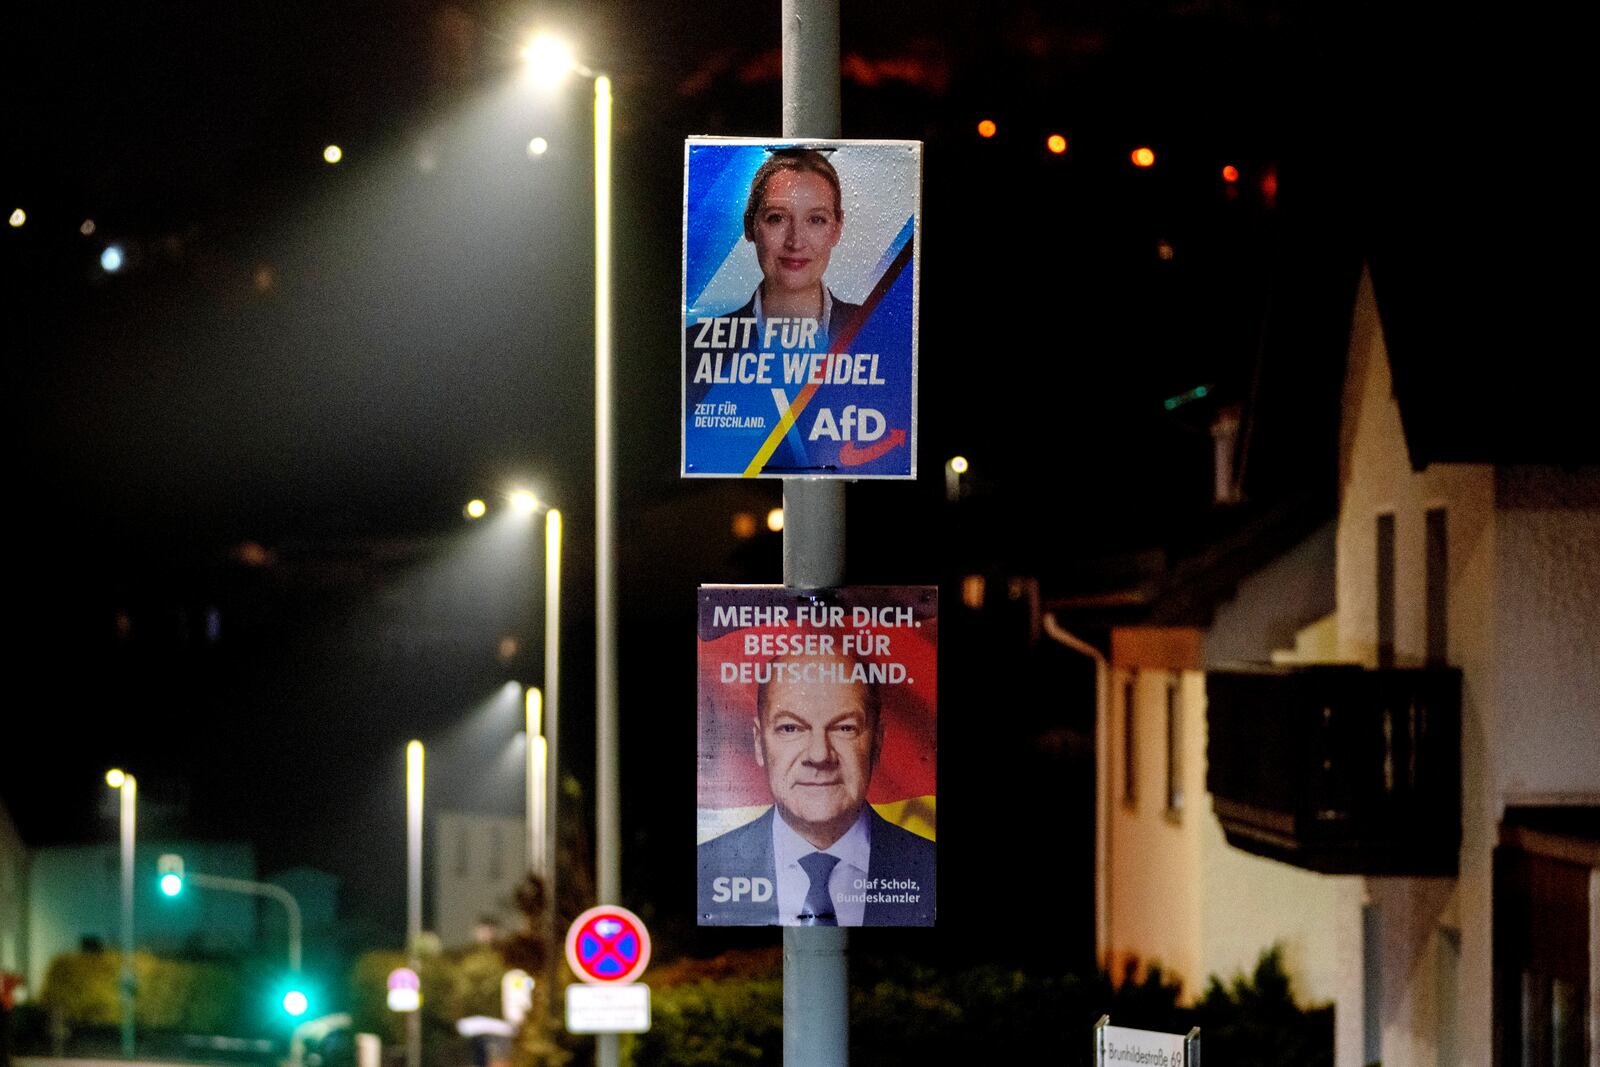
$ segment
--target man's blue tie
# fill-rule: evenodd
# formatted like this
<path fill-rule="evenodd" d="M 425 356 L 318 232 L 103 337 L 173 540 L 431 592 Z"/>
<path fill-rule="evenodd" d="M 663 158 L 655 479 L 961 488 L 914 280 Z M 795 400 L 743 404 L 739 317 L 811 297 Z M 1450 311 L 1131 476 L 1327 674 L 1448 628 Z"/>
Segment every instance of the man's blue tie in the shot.
<path fill-rule="evenodd" d="M 838 857 L 822 852 L 814 852 L 798 859 L 811 881 L 799 918 L 801 925 L 814 926 L 838 926 L 837 920 L 828 886 L 829 876 L 838 862 Z"/>

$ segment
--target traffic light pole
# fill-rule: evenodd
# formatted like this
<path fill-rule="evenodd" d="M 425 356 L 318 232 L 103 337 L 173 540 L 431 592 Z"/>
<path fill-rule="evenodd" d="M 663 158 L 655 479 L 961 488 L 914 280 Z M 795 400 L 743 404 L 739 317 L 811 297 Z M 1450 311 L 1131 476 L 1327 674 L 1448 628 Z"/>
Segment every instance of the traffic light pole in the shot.
<path fill-rule="evenodd" d="M 189 873 L 185 879 L 199 888 L 258 896 L 274 900 L 283 905 L 287 915 L 288 955 L 289 970 L 296 975 L 300 974 L 302 961 L 302 918 L 300 908 L 295 898 L 286 890 L 274 884 L 195 873 Z"/>
<path fill-rule="evenodd" d="M 845 1067 L 849 1059 L 847 932 L 843 927 L 785 927 L 783 933 L 783 1061 L 786 1067 Z M 782 132 L 785 138 L 836 139 L 841 133 L 840 85 L 839 0 L 782 0 Z M 845 568 L 845 485 L 839 480 L 785 479 L 784 488 L 783 566 L 786 587 L 823 588 L 843 585 Z"/>

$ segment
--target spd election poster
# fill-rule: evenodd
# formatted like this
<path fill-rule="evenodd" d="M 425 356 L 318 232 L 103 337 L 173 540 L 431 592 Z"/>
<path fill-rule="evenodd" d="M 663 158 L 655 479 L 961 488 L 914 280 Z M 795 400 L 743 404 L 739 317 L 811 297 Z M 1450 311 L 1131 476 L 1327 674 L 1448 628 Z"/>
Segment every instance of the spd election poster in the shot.
<path fill-rule="evenodd" d="M 684 477 L 771 477 L 914 478 L 916 474 L 916 392 L 921 143 L 912 141 L 775 141 L 699 137 L 687 139 L 685 153 L 681 472 Z"/>
<path fill-rule="evenodd" d="M 937 588 L 933 587 L 852 587 L 808 591 L 777 586 L 702 586 L 699 593 L 698 700 L 697 923 L 701 925 L 930 926 L 935 920 Z"/>

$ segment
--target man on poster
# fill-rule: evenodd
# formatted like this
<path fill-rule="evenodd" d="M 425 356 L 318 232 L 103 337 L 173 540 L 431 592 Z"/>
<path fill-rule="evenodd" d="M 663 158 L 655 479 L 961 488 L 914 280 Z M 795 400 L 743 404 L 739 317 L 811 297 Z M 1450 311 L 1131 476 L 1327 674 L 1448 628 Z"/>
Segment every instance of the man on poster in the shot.
<path fill-rule="evenodd" d="M 884 819 L 867 803 L 867 791 L 882 748 L 883 720 L 877 684 L 852 680 L 859 662 L 844 656 L 774 659 L 758 689 L 751 727 L 755 762 L 764 771 L 774 805 L 757 819 L 698 846 L 698 921 L 708 925 L 933 925 L 935 913 L 935 844 Z"/>

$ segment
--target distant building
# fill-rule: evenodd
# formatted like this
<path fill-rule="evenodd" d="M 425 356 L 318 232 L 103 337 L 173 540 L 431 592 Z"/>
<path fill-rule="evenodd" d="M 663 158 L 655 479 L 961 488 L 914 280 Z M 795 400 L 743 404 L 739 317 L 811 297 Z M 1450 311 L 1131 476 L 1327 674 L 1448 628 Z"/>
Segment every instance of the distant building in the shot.
<path fill-rule="evenodd" d="M 1302 1002 L 1327 1003 L 1339 996 L 1348 962 L 1334 920 L 1340 906 L 1360 892 L 1354 878 L 1330 878 L 1229 847 L 1206 790 L 1207 720 L 1206 671 L 1239 660 L 1265 661 L 1317 654 L 1316 637 L 1332 634 L 1331 617 L 1318 626 L 1313 622 L 1333 607 L 1334 528 L 1332 522 L 1238 583 L 1232 596 L 1215 606 L 1209 627 L 1116 626 L 1112 629 L 1109 680 L 1096 733 L 1103 741 L 1099 778 L 1097 896 L 1101 903 L 1099 956 L 1114 975 L 1156 964 L 1181 983 L 1185 1000 L 1201 995 L 1209 978 L 1249 973 L 1265 950 L 1278 946 Z M 1297 654 L 1293 647 L 1296 627 L 1306 625 Z"/>
<path fill-rule="evenodd" d="M 4 803 L 0 801 L 0 981 L 4 981 L 4 975 L 26 976 L 28 972 L 28 913 L 27 909 L 28 851 Z"/>
<path fill-rule="evenodd" d="M 245 953 L 256 948 L 258 904 L 254 898 L 187 887 L 179 898 L 167 898 L 158 888 L 158 858 L 171 852 L 184 857 L 186 870 L 236 878 L 256 878 L 254 849 L 250 844 L 183 841 L 139 841 L 134 864 L 134 940 L 137 948 L 165 955 L 192 953 Z M 28 979 L 31 990 L 40 990 L 51 962 L 60 954 L 79 951 L 89 944 L 117 950 L 121 942 L 121 859 L 119 845 L 109 842 L 101 844 L 39 848 L 32 853 L 28 883 Z"/>
<path fill-rule="evenodd" d="M 522 819 L 445 810 L 434 819 L 434 847 L 430 850 L 434 867 L 434 928 L 444 948 L 468 946 L 517 927 L 521 920 L 515 904 L 515 890 L 526 874 L 525 824 Z"/>

